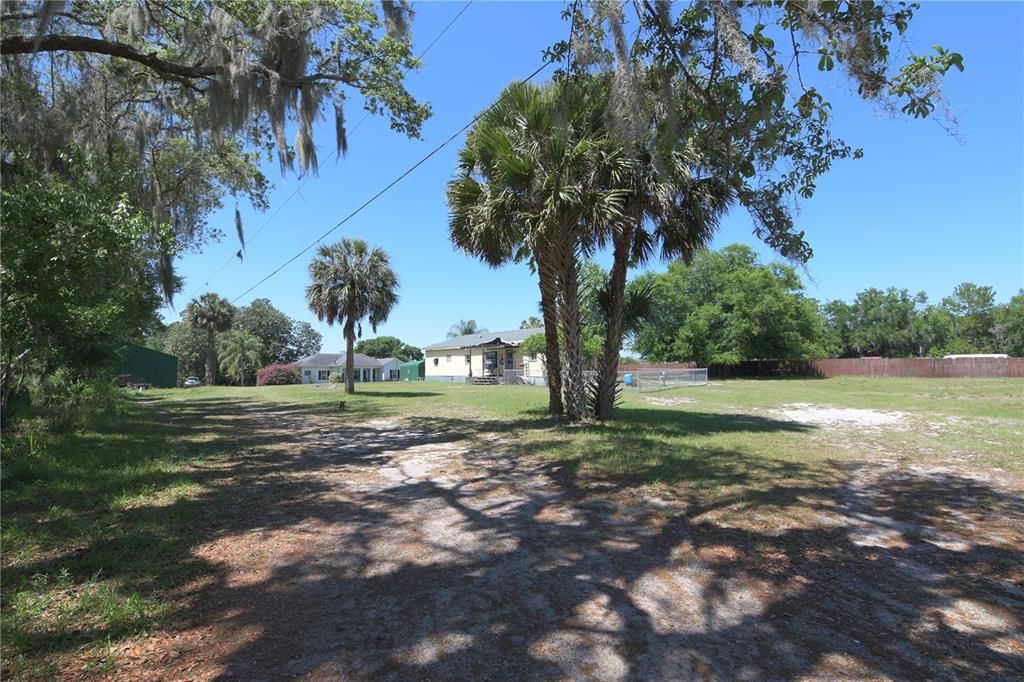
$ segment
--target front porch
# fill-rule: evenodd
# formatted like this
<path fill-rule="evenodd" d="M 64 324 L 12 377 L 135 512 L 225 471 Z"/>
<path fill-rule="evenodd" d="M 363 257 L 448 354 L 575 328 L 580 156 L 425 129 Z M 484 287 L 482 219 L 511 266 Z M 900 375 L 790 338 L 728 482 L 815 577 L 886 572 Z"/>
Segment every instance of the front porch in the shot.
<path fill-rule="evenodd" d="M 504 345 L 491 345 L 479 347 L 481 358 L 480 366 L 482 370 L 478 376 L 473 377 L 473 363 L 470 364 L 470 379 L 498 380 L 494 382 L 486 381 L 481 383 L 499 383 L 507 370 L 515 370 L 515 346 Z"/>

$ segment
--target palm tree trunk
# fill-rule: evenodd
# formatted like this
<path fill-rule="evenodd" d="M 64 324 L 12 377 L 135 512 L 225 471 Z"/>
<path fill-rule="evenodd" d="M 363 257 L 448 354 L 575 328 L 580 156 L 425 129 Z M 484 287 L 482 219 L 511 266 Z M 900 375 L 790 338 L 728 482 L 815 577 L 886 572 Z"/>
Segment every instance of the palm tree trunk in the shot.
<path fill-rule="evenodd" d="M 350 317 L 345 325 L 346 353 L 345 374 L 346 372 L 345 383 L 345 390 L 346 394 L 354 394 L 354 347 L 355 335 L 354 322 Z"/>
<path fill-rule="evenodd" d="M 597 407 L 597 418 L 602 419 L 611 419 L 613 415 L 619 360 L 621 349 L 625 293 L 631 242 L 633 235 L 633 224 L 629 222 L 619 226 L 613 237 L 613 262 L 610 274 L 609 295 L 604 344 L 600 363 L 598 368 Z"/>
<path fill-rule="evenodd" d="M 213 386 L 216 382 L 216 360 L 215 333 L 212 329 L 208 329 L 208 339 L 206 361 L 206 374 L 205 379 L 208 386 Z"/>
<path fill-rule="evenodd" d="M 550 261 L 549 254 L 537 252 L 537 264 L 545 340 L 545 364 L 547 372 L 547 383 L 549 394 L 549 413 L 554 416 L 561 416 L 565 413 L 562 395 L 560 345 L 558 339 L 558 319 L 557 304 L 558 292 L 556 272 Z"/>
<path fill-rule="evenodd" d="M 585 409 L 585 389 L 582 371 L 581 329 L 578 262 L 574 247 L 568 252 L 562 254 L 561 263 L 559 314 L 562 325 L 565 361 L 563 376 L 563 390 L 566 414 L 570 421 L 578 421 L 583 418 Z"/>

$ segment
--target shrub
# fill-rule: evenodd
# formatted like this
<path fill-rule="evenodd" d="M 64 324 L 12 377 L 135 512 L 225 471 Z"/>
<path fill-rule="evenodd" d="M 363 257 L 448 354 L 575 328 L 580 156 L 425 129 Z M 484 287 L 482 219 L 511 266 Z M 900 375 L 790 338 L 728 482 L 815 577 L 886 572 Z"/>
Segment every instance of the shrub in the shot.
<path fill-rule="evenodd" d="M 297 384 L 301 383 L 301 378 L 300 371 L 297 365 L 293 364 L 275 364 L 259 369 L 257 373 L 257 386 L 270 385 L 280 385 Z"/>
<path fill-rule="evenodd" d="M 102 376 L 85 381 L 69 370 L 59 369 L 58 371 L 30 384 L 28 391 L 30 412 L 45 419 L 52 430 L 59 433 L 73 432 L 84 426 L 94 416 L 115 410 L 123 394 L 116 386 L 112 377 Z"/>

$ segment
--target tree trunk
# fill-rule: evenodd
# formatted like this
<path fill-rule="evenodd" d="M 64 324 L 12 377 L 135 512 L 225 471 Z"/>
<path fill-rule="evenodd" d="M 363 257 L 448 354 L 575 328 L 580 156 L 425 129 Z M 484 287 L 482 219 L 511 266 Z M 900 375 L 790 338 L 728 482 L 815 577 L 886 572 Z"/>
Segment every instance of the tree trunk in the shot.
<path fill-rule="evenodd" d="M 609 289 L 609 297 L 603 350 L 599 367 L 597 394 L 598 399 L 597 414 L 598 419 L 611 419 L 613 415 L 615 394 L 618 380 L 618 366 L 622 341 L 625 293 L 631 242 L 634 230 L 632 223 L 619 225 L 613 236 L 613 262 L 610 274 Z"/>
<path fill-rule="evenodd" d="M 213 386 L 216 382 L 216 359 L 215 334 L 212 329 L 208 331 L 208 338 L 206 362 L 206 374 L 205 379 L 208 386 Z"/>
<path fill-rule="evenodd" d="M 560 345 L 558 339 L 558 321 L 557 300 L 558 296 L 557 275 L 550 261 L 550 254 L 541 254 L 538 250 L 537 261 L 545 341 L 545 364 L 547 372 L 547 381 L 549 396 L 549 413 L 554 416 L 562 416 L 564 412 L 562 396 Z"/>
<path fill-rule="evenodd" d="M 583 418 L 585 411 L 585 389 L 582 370 L 581 329 L 578 263 L 575 252 L 575 241 L 573 238 L 572 246 L 561 255 L 562 266 L 559 281 L 560 286 L 559 315 L 561 321 L 564 347 L 565 365 L 563 373 L 563 390 L 566 414 L 570 421 L 578 421 Z"/>
<path fill-rule="evenodd" d="M 354 350 L 355 334 L 354 323 L 351 319 L 346 322 L 345 329 L 346 348 L 345 379 L 345 390 L 346 394 L 354 394 Z"/>
<path fill-rule="evenodd" d="M 31 353 L 31 349 L 25 349 L 15 358 L 10 341 L 5 339 L 5 349 L 2 373 L 0 377 L 0 423 L 7 423 L 9 415 L 8 410 L 11 398 L 16 391 L 20 389 L 22 381 L 19 371 L 19 367 Z"/>

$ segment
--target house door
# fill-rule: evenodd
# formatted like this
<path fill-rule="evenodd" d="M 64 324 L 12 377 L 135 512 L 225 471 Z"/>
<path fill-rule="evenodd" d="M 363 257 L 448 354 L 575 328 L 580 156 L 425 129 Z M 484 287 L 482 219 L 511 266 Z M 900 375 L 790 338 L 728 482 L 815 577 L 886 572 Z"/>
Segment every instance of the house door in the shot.
<path fill-rule="evenodd" d="M 498 371 L 497 351 L 486 351 L 483 353 L 484 365 L 484 376 L 495 376 Z"/>

